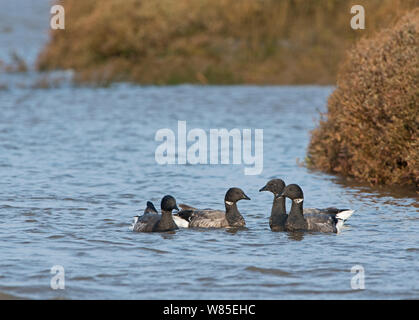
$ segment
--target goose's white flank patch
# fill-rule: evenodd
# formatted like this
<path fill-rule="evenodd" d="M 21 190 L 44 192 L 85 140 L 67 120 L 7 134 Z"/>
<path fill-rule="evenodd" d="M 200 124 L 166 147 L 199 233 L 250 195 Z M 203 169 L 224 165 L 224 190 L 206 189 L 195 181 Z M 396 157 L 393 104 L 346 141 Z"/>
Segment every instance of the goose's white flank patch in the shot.
<path fill-rule="evenodd" d="M 188 228 L 189 226 L 189 222 L 182 218 L 178 216 L 175 216 L 174 214 L 173 219 L 176 225 L 180 228 Z"/>

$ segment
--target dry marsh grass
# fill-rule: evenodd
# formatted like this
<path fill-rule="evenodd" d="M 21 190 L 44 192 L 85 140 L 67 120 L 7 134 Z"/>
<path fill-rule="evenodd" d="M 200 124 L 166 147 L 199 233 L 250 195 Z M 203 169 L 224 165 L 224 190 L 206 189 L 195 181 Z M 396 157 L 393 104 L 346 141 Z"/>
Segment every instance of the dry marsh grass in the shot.
<path fill-rule="evenodd" d="M 58 2 L 66 8 L 66 30 L 51 31 L 51 40 L 38 58 L 39 70 L 60 69 L 75 69 L 78 81 L 105 85 L 115 81 L 130 81 L 147 84 L 203 83 L 214 84 L 246 83 L 261 84 L 334 84 L 338 64 L 345 51 L 359 37 L 387 25 L 402 12 L 418 4 L 417 0 L 321 0 L 315 1 L 299 0 L 102 0 L 64 0 Z M 350 7 L 355 4 L 365 5 L 367 31 L 357 31 L 350 29 Z"/>
<path fill-rule="evenodd" d="M 369 39 L 362 39 L 347 55 L 338 75 L 337 88 L 328 100 L 328 112 L 323 118 L 318 128 L 313 131 L 308 151 L 308 165 L 313 168 L 354 178 L 374 184 L 387 184 L 413 186 L 419 191 L 419 19 L 419 9 L 415 9 L 403 17 L 394 27 L 383 30 Z"/>

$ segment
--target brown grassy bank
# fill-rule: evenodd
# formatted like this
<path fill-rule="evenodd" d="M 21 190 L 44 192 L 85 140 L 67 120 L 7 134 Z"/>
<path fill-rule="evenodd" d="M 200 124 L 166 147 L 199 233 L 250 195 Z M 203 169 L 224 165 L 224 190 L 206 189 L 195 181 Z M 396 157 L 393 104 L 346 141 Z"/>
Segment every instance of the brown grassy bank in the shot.
<path fill-rule="evenodd" d="M 361 40 L 348 54 L 340 70 L 336 89 L 328 100 L 328 113 L 313 132 L 308 151 L 308 166 L 329 172 L 351 177 L 374 184 L 390 184 L 415 186 L 419 191 L 419 19 L 419 8 L 404 16 L 394 27 L 379 32 L 371 38 Z"/>
<path fill-rule="evenodd" d="M 38 58 L 38 68 L 42 70 L 71 68 L 77 70 L 78 80 L 102 84 L 122 80 L 148 84 L 203 83 L 219 84 L 232 83 L 276 84 L 334 84 L 338 64 L 346 49 L 358 38 L 390 23 L 403 11 L 418 5 L 418 0 L 315 0 L 123 0 L 64 0 L 58 2 L 66 8 L 66 30 L 51 31 L 51 40 Z M 350 7 L 355 4 L 365 5 L 367 31 L 357 31 L 350 29 Z"/>

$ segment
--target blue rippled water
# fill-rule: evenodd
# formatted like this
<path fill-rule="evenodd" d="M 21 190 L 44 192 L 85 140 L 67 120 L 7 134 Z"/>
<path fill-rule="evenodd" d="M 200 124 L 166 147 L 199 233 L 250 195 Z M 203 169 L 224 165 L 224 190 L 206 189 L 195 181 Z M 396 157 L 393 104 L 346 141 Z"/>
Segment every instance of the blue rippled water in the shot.
<path fill-rule="evenodd" d="M 81 88 L 65 84 L 55 88 L 43 89 L 33 85 L 42 75 L 31 71 L 25 74 L 0 74 L 0 84 L 6 85 L 0 91 L 0 296 L 39 299 L 283 299 L 400 299 L 419 298 L 418 200 L 416 194 L 405 190 L 373 189 L 318 172 L 311 172 L 298 164 L 305 156 L 310 135 L 333 87 L 181 86 L 166 87 L 117 85 L 106 88 Z M 158 165 L 153 157 L 159 143 L 154 139 L 156 131 L 162 128 L 177 130 L 177 120 L 186 120 L 188 129 L 201 128 L 207 131 L 212 128 L 258 128 L 264 131 L 264 170 L 259 176 L 245 176 L 243 165 Z M 231 186 L 240 186 L 253 201 L 239 202 L 239 208 L 247 222 L 247 229 L 234 232 L 223 230 L 180 230 L 170 234 L 140 234 L 129 231 L 133 216 L 143 209 L 148 199 L 158 204 L 164 194 L 173 194 L 177 200 L 199 207 L 223 208 L 224 193 Z M 341 235 L 271 233 L 268 223 L 272 199 L 271 195 L 257 192 L 272 177 L 281 177 L 288 183 L 298 183 L 304 188 L 307 207 L 341 206 L 356 210 Z M 22 31 L 18 27 L 0 30 L 0 42 L 19 48 L 25 42 Z M 65 290 L 51 290 L 51 270 L 53 265 L 62 265 L 65 271 Z M 351 267 L 361 264 L 365 271 L 365 290 L 351 289 Z M 45 38 L 43 34 L 31 47 L 36 54 Z M 26 25 L 26 29 L 42 30 L 37 21 Z M 30 50 L 28 61 L 35 60 Z M 14 38 L 15 33 L 23 38 L 19 41 Z"/>

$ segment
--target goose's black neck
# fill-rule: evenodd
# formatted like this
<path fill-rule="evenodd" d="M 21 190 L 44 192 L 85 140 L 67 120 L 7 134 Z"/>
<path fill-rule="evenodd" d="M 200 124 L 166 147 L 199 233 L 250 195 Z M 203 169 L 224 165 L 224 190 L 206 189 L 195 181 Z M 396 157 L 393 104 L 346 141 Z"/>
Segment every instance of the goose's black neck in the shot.
<path fill-rule="evenodd" d="M 285 198 L 283 197 L 274 197 L 271 213 L 271 216 L 276 216 L 285 214 L 286 216 Z"/>
<path fill-rule="evenodd" d="M 173 219 L 172 213 L 169 211 L 162 210 L 162 214 L 161 218 L 159 222 L 159 229 L 172 230 L 177 229 L 177 225 L 175 223 Z"/>
<path fill-rule="evenodd" d="M 275 195 L 273 202 L 271 213 L 271 216 L 269 221 L 271 230 L 274 231 L 283 231 L 285 230 L 285 226 L 288 216 L 286 213 L 285 201 L 285 197 L 276 197 Z"/>
<path fill-rule="evenodd" d="M 244 226 L 244 218 L 243 218 L 238 210 L 236 202 L 230 203 L 225 202 L 226 214 L 226 218 L 230 226 Z"/>
<path fill-rule="evenodd" d="M 308 226 L 303 214 L 303 200 L 299 201 L 293 200 L 290 212 L 287 221 L 287 229 L 290 231 L 303 230 L 307 230 Z"/>
<path fill-rule="evenodd" d="M 292 203 L 291 209 L 289 215 L 294 217 L 300 217 L 304 218 L 303 213 L 303 201 L 296 203 L 298 202 L 294 201 Z"/>

